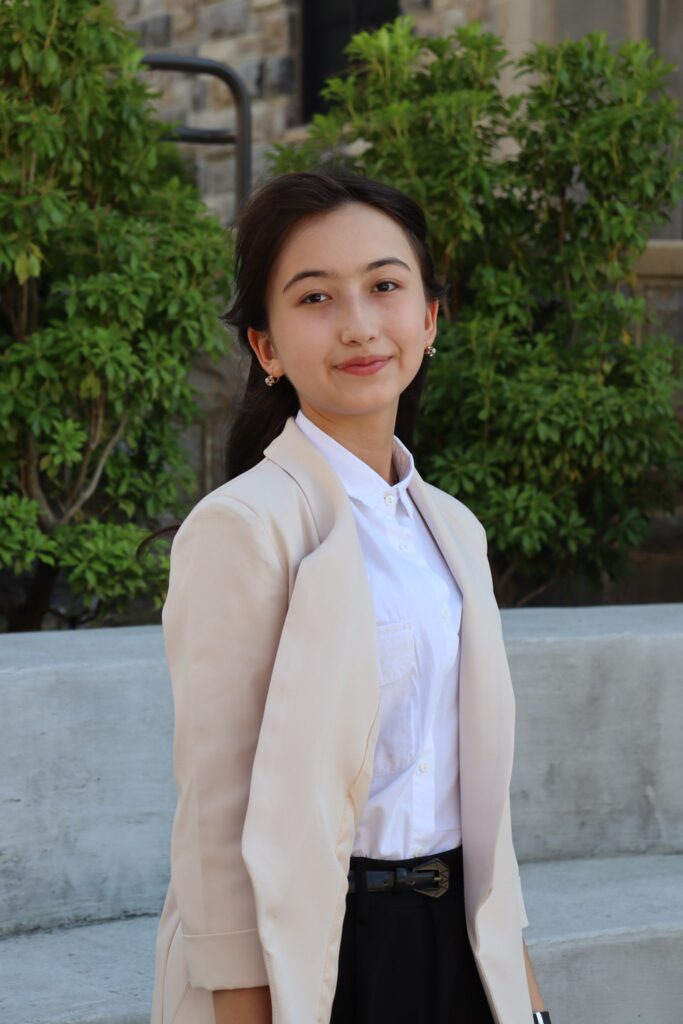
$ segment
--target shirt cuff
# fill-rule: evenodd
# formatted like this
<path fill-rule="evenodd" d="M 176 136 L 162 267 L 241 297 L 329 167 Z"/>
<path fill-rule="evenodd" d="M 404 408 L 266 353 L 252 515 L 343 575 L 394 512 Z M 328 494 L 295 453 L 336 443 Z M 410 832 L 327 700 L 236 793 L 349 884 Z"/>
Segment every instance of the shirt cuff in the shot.
<path fill-rule="evenodd" d="M 213 991 L 240 988 L 248 988 L 268 985 L 268 981 L 260 938 L 256 929 L 221 934 L 193 935 L 183 934 L 183 944 L 191 987 Z"/>

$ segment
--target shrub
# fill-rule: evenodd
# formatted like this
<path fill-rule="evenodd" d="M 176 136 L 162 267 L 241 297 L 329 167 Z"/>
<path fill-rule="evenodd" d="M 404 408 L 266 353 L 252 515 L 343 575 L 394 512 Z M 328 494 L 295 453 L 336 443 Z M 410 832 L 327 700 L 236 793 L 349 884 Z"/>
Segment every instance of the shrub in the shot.
<path fill-rule="evenodd" d="M 133 558 L 137 541 L 169 512 L 181 512 L 184 493 L 194 490 L 194 476 L 180 442 L 182 430 L 198 416 L 187 373 L 192 355 L 200 349 L 216 355 L 224 344 L 217 322 L 216 298 L 227 293 L 228 236 L 207 213 L 191 188 L 168 170 L 168 158 L 152 108 L 152 94 L 139 75 L 141 53 L 105 3 L 7 0 L 0 9 L 0 224 L 0 505 L 0 567 L 4 567 L 3 608 L 10 629 L 39 629 L 50 606 L 59 573 L 67 585 L 69 601 L 57 610 L 72 626 L 125 606 L 137 595 L 154 594 L 158 605 L 167 579 L 167 556 L 156 551 L 140 566 Z"/>
<path fill-rule="evenodd" d="M 681 120 L 676 101 L 665 93 L 668 68 L 643 41 L 610 47 L 601 33 L 553 46 L 538 44 L 514 64 L 521 90 L 506 98 L 500 88 L 501 70 L 512 64 L 498 38 L 473 24 L 441 39 L 417 37 L 410 17 L 376 31 L 356 35 L 348 45 L 349 73 L 325 85 L 330 112 L 315 117 L 307 140 L 298 147 L 276 146 L 270 160 L 275 171 L 301 169 L 331 157 L 367 175 L 386 179 L 419 200 L 426 212 L 437 268 L 448 287 L 416 443 L 418 462 L 428 479 L 464 500 L 486 525 L 496 592 L 504 604 L 524 604 L 551 582 L 574 572 L 599 580 L 623 573 L 630 550 L 644 538 L 651 514 L 671 509 L 683 469 L 683 440 L 672 402 L 682 374 L 671 340 L 654 330 L 654 319 L 637 293 L 634 268 L 653 224 L 661 223 L 681 193 Z"/>

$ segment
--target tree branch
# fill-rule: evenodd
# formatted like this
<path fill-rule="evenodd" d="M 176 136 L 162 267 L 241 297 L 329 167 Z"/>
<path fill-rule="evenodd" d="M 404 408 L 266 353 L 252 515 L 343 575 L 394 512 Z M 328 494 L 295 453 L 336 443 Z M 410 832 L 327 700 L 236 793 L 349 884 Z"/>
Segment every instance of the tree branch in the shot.
<path fill-rule="evenodd" d="M 58 521 L 58 525 L 63 525 L 70 520 L 89 499 L 96 489 L 105 466 L 115 446 L 123 435 L 129 420 L 128 411 L 124 416 L 116 431 L 107 443 L 103 450 L 90 482 L 71 506 L 69 506 Z"/>
<path fill-rule="evenodd" d="M 100 613 L 102 606 L 101 599 L 96 598 L 94 610 L 89 614 L 80 615 L 76 613 L 70 615 L 55 607 L 49 607 L 47 611 L 67 624 L 69 629 L 75 629 L 90 622 L 95 620 Z"/>
<path fill-rule="evenodd" d="M 97 619 L 102 609 L 102 602 L 100 598 L 97 598 L 95 602 L 94 609 L 90 614 L 86 614 L 81 616 L 76 619 L 74 628 L 87 624 Z"/>
<path fill-rule="evenodd" d="M 533 590 L 525 595 L 516 603 L 515 607 L 519 608 L 523 607 L 561 578 L 561 570 L 556 570 L 552 577 L 541 584 Z"/>
<path fill-rule="evenodd" d="M 27 436 L 27 456 L 26 463 L 27 469 L 25 481 L 26 495 L 37 502 L 41 511 L 39 522 L 47 532 L 52 532 L 57 521 L 53 512 L 41 487 L 38 469 L 38 451 L 34 435 L 30 430 Z"/>
<path fill-rule="evenodd" d="M 69 508 L 76 500 L 86 478 L 93 452 L 100 442 L 104 416 L 105 402 L 104 396 L 100 396 L 93 405 L 91 409 L 89 435 L 81 467 L 76 481 L 64 504 L 64 508 Z"/>

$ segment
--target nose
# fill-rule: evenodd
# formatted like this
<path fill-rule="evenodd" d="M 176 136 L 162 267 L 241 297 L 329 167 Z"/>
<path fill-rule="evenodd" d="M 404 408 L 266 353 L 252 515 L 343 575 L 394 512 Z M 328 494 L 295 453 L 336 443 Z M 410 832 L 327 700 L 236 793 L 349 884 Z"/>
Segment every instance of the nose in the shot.
<path fill-rule="evenodd" d="M 341 318 L 340 339 L 344 344 L 365 344 L 377 338 L 379 333 L 376 321 L 371 311 L 365 308 L 358 302 L 352 302 L 345 306 L 343 314 Z"/>

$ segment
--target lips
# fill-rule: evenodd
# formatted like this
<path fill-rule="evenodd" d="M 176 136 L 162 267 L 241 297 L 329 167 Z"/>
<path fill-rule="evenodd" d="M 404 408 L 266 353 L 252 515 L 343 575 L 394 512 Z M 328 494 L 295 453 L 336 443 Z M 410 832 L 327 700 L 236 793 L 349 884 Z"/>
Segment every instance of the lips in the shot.
<path fill-rule="evenodd" d="M 338 369 L 344 369 L 355 366 L 363 367 L 382 362 L 386 362 L 389 358 L 388 356 L 374 355 L 372 356 L 356 357 L 338 365 Z"/>

